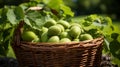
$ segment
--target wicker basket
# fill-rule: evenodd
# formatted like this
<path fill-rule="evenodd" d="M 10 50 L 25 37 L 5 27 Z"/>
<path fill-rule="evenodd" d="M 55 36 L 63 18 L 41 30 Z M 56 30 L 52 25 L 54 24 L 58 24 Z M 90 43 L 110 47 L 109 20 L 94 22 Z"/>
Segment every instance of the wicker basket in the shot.
<path fill-rule="evenodd" d="M 23 22 L 21 22 L 15 32 L 14 41 L 12 46 L 16 55 L 17 59 L 19 63 L 20 67 L 100 67 L 101 57 L 102 51 L 103 37 L 97 38 L 93 40 L 89 40 L 78 42 L 62 43 L 58 43 L 54 44 L 48 43 L 37 43 L 25 42 L 20 40 L 20 30 L 23 25 Z"/>

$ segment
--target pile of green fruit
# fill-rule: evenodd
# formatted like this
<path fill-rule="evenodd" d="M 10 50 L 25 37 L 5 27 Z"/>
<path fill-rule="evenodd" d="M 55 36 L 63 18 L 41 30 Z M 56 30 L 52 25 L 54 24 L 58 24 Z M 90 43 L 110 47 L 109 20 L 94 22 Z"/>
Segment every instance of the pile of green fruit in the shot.
<path fill-rule="evenodd" d="M 69 22 L 65 20 L 60 20 L 56 21 L 56 20 L 49 18 L 51 19 L 49 19 L 46 21 L 45 22 L 42 27 L 41 27 L 39 31 L 37 31 L 37 32 L 28 28 L 29 29 L 24 29 L 22 34 L 21 37 L 22 35 L 22 40 L 30 42 L 43 42 L 54 43 L 58 43 L 73 42 L 77 42 L 85 40 L 91 40 L 93 39 L 92 35 L 88 34 L 90 33 L 84 32 L 86 31 L 82 28 L 81 24 L 77 23 Z"/>

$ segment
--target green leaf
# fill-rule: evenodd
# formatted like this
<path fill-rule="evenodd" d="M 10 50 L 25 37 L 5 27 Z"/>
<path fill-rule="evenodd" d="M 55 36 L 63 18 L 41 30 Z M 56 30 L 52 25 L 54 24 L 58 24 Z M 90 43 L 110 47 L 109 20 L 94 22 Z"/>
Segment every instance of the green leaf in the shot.
<path fill-rule="evenodd" d="M 41 28 L 45 22 L 45 18 L 43 17 L 39 18 L 41 19 L 36 19 L 35 22 L 36 22 L 36 26 L 39 28 Z"/>
<path fill-rule="evenodd" d="M 109 48 L 110 46 L 110 51 L 114 57 L 116 57 L 120 59 L 120 43 L 115 39 L 111 42 L 110 43 Z"/>
<path fill-rule="evenodd" d="M 6 54 L 8 50 L 8 46 L 10 45 L 10 40 L 8 40 L 3 43 L 4 45 L 3 46 L 5 50 Z"/>
<path fill-rule="evenodd" d="M 119 34 L 117 33 L 112 33 L 111 36 L 111 38 L 116 39 L 118 38 Z"/>
<path fill-rule="evenodd" d="M 5 43 L 7 40 L 11 40 L 12 36 L 13 38 L 14 31 L 15 29 L 13 27 L 12 29 L 8 29 L 4 32 L 7 34 L 4 34 L 5 39 L 4 40 Z"/>
<path fill-rule="evenodd" d="M 30 21 L 26 16 L 24 19 L 24 21 L 25 23 L 31 27 L 32 27 L 32 25 Z"/>
<path fill-rule="evenodd" d="M 93 38 L 95 38 L 103 36 L 102 33 L 101 34 L 97 28 L 93 29 L 95 28 L 91 29 L 87 31 L 86 32 L 92 35 Z"/>
<path fill-rule="evenodd" d="M 47 4 L 52 0 L 43 0 L 44 3 Z"/>
<path fill-rule="evenodd" d="M 109 41 L 105 38 L 104 40 L 103 51 L 102 49 L 103 53 L 104 54 L 111 52 L 110 51 L 109 45 Z"/>
<path fill-rule="evenodd" d="M 35 0 L 37 2 L 39 2 L 37 3 L 44 1 L 42 0 Z"/>
<path fill-rule="evenodd" d="M 74 16 L 74 14 L 69 7 L 64 4 L 63 0 L 53 0 L 55 1 L 51 0 L 43 0 L 44 3 L 47 4 L 48 7 L 57 11 L 58 12 L 60 12 L 61 9 L 64 13 L 64 15 L 67 15 Z"/>
<path fill-rule="evenodd" d="M 7 18 L 9 22 L 10 20 L 10 23 L 14 25 L 15 24 L 17 24 L 16 16 L 15 15 L 13 9 L 9 9 L 7 13 Z"/>
<path fill-rule="evenodd" d="M 40 14 L 39 12 L 35 11 L 31 12 L 29 12 L 27 16 L 28 20 L 26 18 L 27 23 L 25 23 L 35 28 L 38 28 L 42 27 L 42 26 L 45 22 L 45 17 Z"/>
<path fill-rule="evenodd" d="M 120 33 L 117 39 L 120 43 Z"/>
<path fill-rule="evenodd" d="M 16 58 L 13 48 L 12 50 L 12 46 L 9 45 L 8 48 L 9 50 L 7 54 L 7 57 L 11 57 L 16 59 Z"/>
<path fill-rule="evenodd" d="M 60 5 L 63 4 L 64 4 L 62 0 L 53 0 L 55 1 L 51 0 L 44 0 L 45 4 L 47 4 L 47 6 L 58 11 L 60 10 Z"/>
<path fill-rule="evenodd" d="M 107 23 L 109 24 L 107 25 L 113 25 L 112 22 L 111 18 L 109 17 L 104 17 L 104 22 Z"/>
<path fill-rule="evenodd" d="M 112 25 L 113 32 L 118 33 L 120 34 L 120 30 L 118 26 Z"/>
<path fill-rule="evenodd" d="M 0 22 L 0 31 L 2 32 L 4 28 L 3 29 L 4 24 Z"/>
<path fill-rule="evenodd" d="M 3 33 L 4 32 L 0 33 L 0 44 L 2 42 L 3 36 L 2 37 Z"/>
<path fill-rule="evenodd" d="M 69 7 L 63 4 L 61 4 L 60 7 L 60 9 L 64 11 L 64 13 L 73 17 L 74 15 L 74 14 Z"/>
<path fill-rule="evenodd" d="M 5 56 L 6 54 L 4 49 L 3 46 L 2 47 L 0 43 L 0 55 Z"/>
<path fill-rule="evenodd" d="M 19 5 L 24 11 L 28 8 L 28 3 L 23 3 Z"/>
<path fill-rule="evenodd" d="M 27 17 L 34 21 L 36 19 L 42 18 L 41 17 L 42 15 L 37 11 L 30 11 L 27 13 Z"/>
<path fill-rule="evenodd" d="M 86 25 L 86 27 L 91 25 L 93 23 L 89 21 L 85 21 L 83 24 L 85 27 Z"/>
<path fill-rule="evenodd" d="M 113 28 L 111 26 L 107 25 L 108 26 L 104 26 L 102 31 L 104 31 L 102 32 L 106 35 L 107 33 L 107 35 L 111 35 L 112 31 L 113 33 Z"/>
<path fill-rule="evenodd" d="M 2 10 L 1 8 L 0 11 L 0 17 L 1 19 Z"/>
<path fill-rule="evenodd" d="M 10 23 L 4 23 L 4 28 L 3 26 L 4 30 L 8 29 L 12 27 Z"/>
<path fill-rule="evenodd" d="M 7 19 L 7 18 L 6 14 L 8 10 L 7 6 L 6 8 L 2 8 L 1 11 L 1 15 L 2 21 L 6 21 Z"/>
<path fill-rule="evenodd" d="M 85 19 L 87 21 L 88 21 L 92 22 L 97 21 L 99 24 L 98 17 L 100 17 L 95 14 L 91 14 L 93 15 L 86 16 Z"/>
<path fill-rule="evenodd" d="M 111 56 L 112 58 L 111 62 L 116 65 L 117 63 L 118 67 L 120 67 L 120 59 L 116 58 L 118 57 Z"/>
<path fill-rule="evenodd" d="M 19 21 L 24 19 L 25 15 L 23 9 L 22 8 L 18 6 L 19 7 L 15 7 L 14 12 L 17 20 L 19 20 Z"/>

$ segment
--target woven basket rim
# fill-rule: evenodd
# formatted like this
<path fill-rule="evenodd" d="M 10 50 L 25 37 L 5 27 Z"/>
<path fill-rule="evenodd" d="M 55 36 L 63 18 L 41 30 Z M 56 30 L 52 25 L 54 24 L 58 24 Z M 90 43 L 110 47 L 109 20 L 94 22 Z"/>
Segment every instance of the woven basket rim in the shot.
<path fill-rule="evenodd" d="M 22 44 L 20 45 L 25 45 L 28 46 L 26 45 L 33 46 L 37 46 L 35 47 L 39 46 L 50 47 L 55 46 L 53 47 L 64 46 L 71 46 L 75 45 L 73 46 L 77 45 L 85 47 L 97 45 L 96 42 L 99 41 L 103 41 L 104 38 L 103 37 L 100 37 L 96 38 L 92 40 L 88 40 L 77 42 L 73 42 L 75 41 L 71 42 L 59 43 L 55 43 L 41 42 L 29 42 L 23 41 L 19 42 Z"/>

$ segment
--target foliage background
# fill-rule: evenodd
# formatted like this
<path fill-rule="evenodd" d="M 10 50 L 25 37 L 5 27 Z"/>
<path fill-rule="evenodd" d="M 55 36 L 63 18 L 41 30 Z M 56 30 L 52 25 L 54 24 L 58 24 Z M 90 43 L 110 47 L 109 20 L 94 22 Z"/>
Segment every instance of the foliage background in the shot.
<path fill-rule="evenodd" d="M 76 16 L 85 15 L 97 13 L 98 14 L 105 14 L 106 16 L 106 14 L 110 16 L 110 18 L 111 16 L 113 20 L 120 20 L 120 10 L 119 12 L 120 8 L 119 5 L 120 7 L 119 0 L 63 0 L 65 3 L 67 5 L 74 11 Z M 34 0 L 0 0 L 0 8 L 1 8 L 5 5 L 18 5 L 22 3 L 32 1 L 36 1 Z"/>

